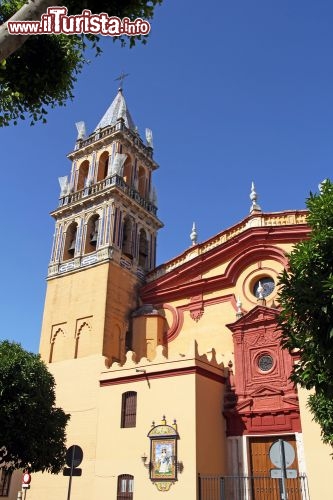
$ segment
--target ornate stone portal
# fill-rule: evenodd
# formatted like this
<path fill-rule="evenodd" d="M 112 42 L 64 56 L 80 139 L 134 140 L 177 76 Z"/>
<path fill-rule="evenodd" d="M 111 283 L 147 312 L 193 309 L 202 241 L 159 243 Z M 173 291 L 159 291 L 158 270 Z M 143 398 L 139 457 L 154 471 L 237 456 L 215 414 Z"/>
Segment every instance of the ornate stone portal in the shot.
<path fill-rule="evenodd" d="M 227 325 L 233 333 L 236 375 L 234 378 L 232 363 L 229 367 L 229 381 L 225 399 L 225 407 L 224 414 L 227 420 L 227 433 L 230 437 L 245 434 L 293 432 L 301 432 L 301 427 L 297 391 L 289 377 L 292 370 L 293 359 L 287 350 L 281 350 L 280 339 L 280 333 L 277 327 L 278 310 L 261 306 L 257 306 L 248 313 L 238 319 L 235 323 Z"/>

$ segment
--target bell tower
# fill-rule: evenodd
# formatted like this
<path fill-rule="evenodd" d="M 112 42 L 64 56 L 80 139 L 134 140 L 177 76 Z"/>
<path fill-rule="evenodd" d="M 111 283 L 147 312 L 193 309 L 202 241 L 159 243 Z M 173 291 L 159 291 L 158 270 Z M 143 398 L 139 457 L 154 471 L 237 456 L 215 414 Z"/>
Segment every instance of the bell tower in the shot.
<path fill-rule="evenodd" d="M 121 88 L 119 88 L 116 97 L 92 133 L 86 137 L 84 122 L 76 123 L 78 134 L 74 150 L 68 156 L 72 163 L 71 175 L 59 178 L 61 189 L 59 205 L 51 214 L 55 221 L 55 232 L 47 280 L 47 288 L 40 347 L 42 358 L 49 363 L 88 356 L 92 354 L 101 354 L 112 360 L 124 360 L 127 345 L 130 341 L 129 326 L 130 313 L 138 306 L 137 289 L 144 282 L 145 273 L 155 267 L 156 233 L 162 224 L 157 217 L 156 193 L 152 183 L 152 174 L 158 167 L 153 158 L 152 132 L 146 128 L 146 145 L 141 138 L 130 114 Z"/>

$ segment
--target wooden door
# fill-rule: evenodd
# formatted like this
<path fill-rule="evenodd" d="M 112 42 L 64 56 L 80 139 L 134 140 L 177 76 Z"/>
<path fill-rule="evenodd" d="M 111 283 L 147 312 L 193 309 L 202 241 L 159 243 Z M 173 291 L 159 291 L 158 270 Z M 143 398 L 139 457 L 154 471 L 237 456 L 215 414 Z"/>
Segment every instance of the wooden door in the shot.
<path fill-rule="evenodd" d="M 269 450 L 272 444 L 280 438 L 292 445 L 295 451 L 295 458 L 294 463 L 287 468 L 292 469 L 296 469 L 298 474 L 298 464 L 295 438 L 292 434 L 288 436 L 273 436 L 250 438 L 249 442 L 250 462 L 250 475 L 253 476 L 252 483 L 252 500 L 281 500 L 280 480 L 270 478 L 270 470 L 275 467 L 270 460 L 269 455 Z M 286 480 L 286 484 L 288 500 L 302 500 L 300 480 L 297 478 Z"/>

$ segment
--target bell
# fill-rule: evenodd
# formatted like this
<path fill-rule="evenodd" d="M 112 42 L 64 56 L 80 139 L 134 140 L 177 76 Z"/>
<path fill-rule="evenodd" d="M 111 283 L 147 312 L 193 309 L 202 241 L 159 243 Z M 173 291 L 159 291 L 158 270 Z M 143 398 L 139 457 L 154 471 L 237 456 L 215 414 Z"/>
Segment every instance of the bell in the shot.
<path fill-rule="evenodd" d="M 94 223 L 94 228 L 90 235 L 90 242 L 92 245 L 96 245 L 97 244 L 98 234 L 99 223 L 99 219 L 96 219 Z"/>
<path fill-rule="evenodd" d="M 69 248 L 68 247 L 68 252 L 73 253 L 74 255 L 75 248 L 76 238 L 73 238 L 73 239 Z"/>
<path fill-rule="evenodd" d="M 97 243 L 98 232 L 97 231 L 93 231 L 95 232 L 91 233 L 90 242 L 91 244 L 96 245 Z"/>

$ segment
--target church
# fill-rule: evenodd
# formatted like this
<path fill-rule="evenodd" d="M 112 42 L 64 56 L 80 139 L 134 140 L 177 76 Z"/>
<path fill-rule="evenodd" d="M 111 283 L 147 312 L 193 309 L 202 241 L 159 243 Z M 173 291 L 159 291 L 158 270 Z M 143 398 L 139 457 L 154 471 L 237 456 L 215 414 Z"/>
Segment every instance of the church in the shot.
<path fill-rule="evenodd" d="M 63 475 L 34 474 L 25 498 L 32 500 L 70 498 L 74 500 L 157 500 L 161 497 L 172 500 L 321 500 L 330 498 L 329 474 L 332 469 L 331 449 L 321 443 L 319 430 L 306 409 L 307 393 L 294 387 L 288 378 L 298 355 L 281 350 L 277 322 L 279 311 L 277 282 L 279 273 L 288 266 L 287 253 L 309 234 L 305 210 L 264 213 L 260 207 L 254 185 L 250 192 L 251 208 L 240 222 L 199 244 L 194 224 L 189 248 L 173 259 L 156 267 L 156 243 L 158 231 L 163 225 L 158 215 L 153 176 L 158 167 L 154 159 L 151 130 L 146 130 L 145 141 L 139 135 L 121 88 L 92 134 L 86 135 L 83 122 L 77 123 L 78 135 L 74 149 L 68 156 L 71 163 L 70 175 L 60 178 L 61 192 L 58 206 L 52 213 L 55 229 L 47 280 L 47 288 L 39 352 L 57 381 L 57 404 L 71 415 L 67 430 L 68 448 L 80 451 L 78 460 L 69 464 Z M 72 465 L 72 477 L 67 476 Z"/>

